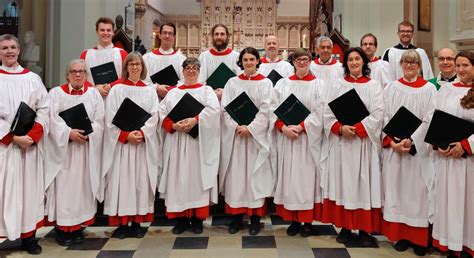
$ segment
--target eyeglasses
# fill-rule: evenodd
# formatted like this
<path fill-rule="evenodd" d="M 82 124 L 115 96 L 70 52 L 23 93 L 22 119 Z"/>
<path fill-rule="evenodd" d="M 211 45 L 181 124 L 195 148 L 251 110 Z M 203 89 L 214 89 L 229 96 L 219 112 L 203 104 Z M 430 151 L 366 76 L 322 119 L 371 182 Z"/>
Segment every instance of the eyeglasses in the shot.
<path fill-rule="evenodd" d="M 407 65 L 412 65 L 410 66 L 419 65 L 419 62 L 413 61 L 402 61 L 402 64 Z"/>
<path fill-rule="evenodd" d="M 440 62 L 445 61 L 449 61 L 447 62 L 454 61 L 455 58 L 451 57 L 438 57 L 438 59 Z"/>
<path fill-rule="evenodd" d="M 306 57 L 301 57 L 297 58 L 293 61 L 300 63 L 308 63 L 310 60 L 310 58 Z"/>
<path fill-rule="evenodd" d="M 133 63 L 132 62 L 128 63 L 129 68 L 130 67 L 137 66 L 142 66 L 141 62 L 139 62 Z"/>
<path fill-rule="evenodd" d="M 85 70 L 70 70 L 69 73 L 70 74 L 72 75 L 77 74 L 81 74 L 85 73 Z"/>
<path fill-rule="evenodd" d="M 198 71 L 200 68 L 197 66 L 188 66 L 183 69 L 188 72 L 191 71 Z"/>
<path fill-rule="evenodd" d="M 400 30 L 397 32 L 402 33 L 408 33 L 406 34 L 410 33 L 413 33 L 413 30 Z"/>

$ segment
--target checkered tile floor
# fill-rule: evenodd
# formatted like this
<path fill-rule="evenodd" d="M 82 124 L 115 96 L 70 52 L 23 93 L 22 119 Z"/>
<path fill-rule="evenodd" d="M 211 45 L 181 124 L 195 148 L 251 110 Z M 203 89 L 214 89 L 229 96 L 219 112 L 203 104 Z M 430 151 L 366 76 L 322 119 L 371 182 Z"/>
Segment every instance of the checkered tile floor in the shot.
<path fill-rule="evenodd" d="M 43 253 L 37 257 L 79 257 L 83 258 L 92 257 L 104 258 L 153 257 L 207 257 L 211 258 L 232 257 L 263 257 L 268 258 L 275 257 L 302 258 L 306 257 L 317 258 L 360 258 L 375 257 L 379 258 L 398 257 L 417 257 L 411 249 L 401 253 L 394 250 L 390 242 L 383 236 L 375 236 L 375 240 L 371 247 L 362 248 L 356 236 L 347 244 L 338 244 L 335 239 L 338 230 L 331 225 L 313 224 L 313 236 L 304 239 L 298 235 L 293 237 L 287 236 L 286 231 L 288 224 L 275 215 L 262 219 L 262 232 L 257 236 L 249 236 L 247 227 L 234 235 L 228 234 L 226 225 L 231 221 L 231 217 L 218 215 L 208 219 L 204 223 L 204 232 L 198 236 L 190 232 L 186 232 L 178 236 L 174 235 L 171 231 L 175 221 L 157 217 L 153 223 L 141 224 L 147 227 L 148 231 L 144 238 L 140 239 L 133 238 L 119 239 L 114 236 L 115 227 L 107 227 L 105 219 L 97 219 L 95 225 L 87 228 L 84 232 L 86 237 L 84 243 L 65 247 L 57 245 L 54 239 L 54 230 L 50 227 L 40 229 L 37 233 L 37 237 L 41 238 L 40 244 L 43 248 Z M 0 257 L 33 257 L 24 252 L 18 251 L 19 241 L 10 242 L 3 239 L 0 242 Z M 432 253 L 426 257 L 444 257 L 437 253 Z"/>

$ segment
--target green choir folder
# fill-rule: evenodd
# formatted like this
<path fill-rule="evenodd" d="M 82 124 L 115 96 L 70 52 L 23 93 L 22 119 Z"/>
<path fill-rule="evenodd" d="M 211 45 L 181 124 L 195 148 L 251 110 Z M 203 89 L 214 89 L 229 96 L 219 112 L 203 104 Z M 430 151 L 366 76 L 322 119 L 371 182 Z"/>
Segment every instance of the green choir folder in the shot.
<path fill-rule="evenodd" d="M 236 75 L 225 63 L 221 63 L 216 69 L 209 77 L 206 82 L 206 84 L 210 86 L 214 89 L 220 88 L 224 88 L 225 85 L 229 79 L 236 76 Z"/>

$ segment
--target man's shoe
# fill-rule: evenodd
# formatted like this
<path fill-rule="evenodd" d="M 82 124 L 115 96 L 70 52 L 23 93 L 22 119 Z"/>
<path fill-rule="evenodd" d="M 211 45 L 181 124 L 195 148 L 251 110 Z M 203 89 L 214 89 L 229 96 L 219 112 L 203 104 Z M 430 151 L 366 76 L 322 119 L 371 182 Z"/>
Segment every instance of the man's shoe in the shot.
<path fill-rule="evenodd" d="M 184 217 L 180 217 L 182 218 L 178 218 L 178 221 L 174 228 L 173 227 L 172 233 L 177 235 L 181 234 L 186 231 L 189 227 L 190 226 L 189 221 L 189 219 Z"/>
<path fill-rule="evenodd" d="M 83 233 L 83 229 L 82 229 L 72 232 L 72 239 L 74 244 L 79 244 L 84 242 L 84 238 L 85 238 Z"/>
<path fill-rule="evenodd" d="M 243 215 L 235 215 L 232 222 L 229 226 L 228 231 L 230 234 L 234 234 L 238 233 L 243 226 L 243 221 L 242 223 L 243 217 Z"/>
<path fill-rule="evenodd" d="M 352 234 L 351 230 L 350 230 L 343 228 L 342 228 L 338 235 L 337 234 L 336 241 L 339 243 L 344 243 L 348 242 Z"/>
<path fill-rule="evenodd" d="M 395 245 L 394 244 L 394 249 L 399 252 L 403 252 L 407 250 L 410 244 L 411 243 L 407 240 L 402 239 L 402 240 L 397 241 Z"/>
<path fill-rule="evenodd" d="M 29 254 L 36 255 L 41 254 L 42 250 L 41 246 L 38 243 L 34 236 L 28 238 L 22 239 L 21 248 L 21 250 L 27 251 Z"/>
<path fill-rule="evenodd" d="M 302 237 L 307 237 L 311 236 L 312 232 L 312 224 L 310 223 L 304 223 L 303 228 L 302 226 L 301 231 L 300 233 Z"/>
<path fill-rule="evenodd" d="M 427 247 L 419 246 L 420 245 L 415 245 L 413 246 L 414 252 L 417 256 L 425 256 L 427 252 Z"/>
<path fill-rule="evenodd" d="M 261 217 L 256 215 L 252 215 L 250 218 L 249 235 L 256 235 L 260 233 L 260 223 Z"/>
<path fill-rule="evenodd" d="M 141 227 L 140 223 L 132 222 L 132 224 L 130 228 L 130 236 L 137 238 L 143 238 L 145 236 L 147 229 L 143 227 Z"/>
<path fill-rule="evenodd" d="M 362 230 L 359 231 L 360 242 L 362 246 L 367 247 L 371 246 L 373 242 L 373 240 L 371 236 L 366 232 Z"/>
<path fill-rule="evenodd" d="M 460 257 L 461 258 L 472 258 L 473 256 L 467 252 L 466 251 L 462 251 Z"/>
<path fill-rule="evenodd" d="M 294 236 L 300 232 L 301 228 L 301 223 L 293 221 L 289 227 L 287 229 L 287 235 L 292 236 Z"/>
<path fill-rule="evenodd" d="M 128 225 L 122 225 L 118 226 L 114 233 L 115 237 L 120 238 L 118 239 L 123 239 L 127 238 L 128 234 L 129 234 L 129 230 Z"/>
<path fill-rule="evenodd" d="M 203 231 L 203 221 L 204 220 L 198 219 L 195 217 L 194 216 L 191 220 L 191 229 L 194 234 L 201 234 Z"/>

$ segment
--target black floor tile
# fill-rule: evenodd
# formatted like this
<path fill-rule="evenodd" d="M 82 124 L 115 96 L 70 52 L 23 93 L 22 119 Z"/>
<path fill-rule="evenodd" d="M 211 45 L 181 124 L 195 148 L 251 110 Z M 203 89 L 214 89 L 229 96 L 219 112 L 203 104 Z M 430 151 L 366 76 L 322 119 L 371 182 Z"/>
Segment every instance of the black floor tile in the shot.
<path fill-rule="evenodd" d="M 100 258 L 132 258 L 135 252 L 134 250 L 128 250 L 120 251 L 115 250 L 111 251 L 100 251 L 98 255 L 95 257 Z"/>
<path fill-rule="evenodd" d="M 232 221 L 233 220 L 233 216 L 229 215 L 214 215 L 212 219 L 212 226 L 225 226 L 229 225 Z"/>
<path fill-rule="evenodd" d="M 312 228 L 312 235 L 318 236 L 325 235 L 337 235 L 337 231 L 335 229 L 332 225 L 313 225 Z"/>
<path fill-rule="evenodd" d="M 313 253 L 315 258 L 349 258 L 351 257 L 347 250 L 344 248 L 312 248 Z"/>
<path fill-rule="evenodd" d="M 276 215 L 272 215 L 270 216 L 272 225 L 289 225 L 292 223 L 289 221 L 284 221 L 282 218 L 282 217 Z"/>
<path fill-rule="evenodd" d="M 348 242 L 344 243 L 345 247 L 348 248 L 379 248 L 378 244 L 377 243 L 374 238 L 372 238 L 371 245 L 367 247 L 361 245 L 359 236 L 355 234 L 352 234 L 352 235 Z"/>
<path fill-rule="evenodd" d="M 243 249 L 250 248 L 276 248 L 275 236 L 243 236 L 242 239 L 242 247 Z"/>
<path fill-rule="evenodd" d="M 210 237 L 176 237 L 174 244 L 172 249 L 207 249 L 209 238 Z"/>
<path fill-rule="evenodd" d="M 151 226 L 175 226 L 177 222 L 177 220 L 175 219 L 169 219 L 165 216 L 156 216 L 151 224 Z"/>
<path fill-rule="evenodd" d="M 85 238 L 83 243 L 77 244 L 72 245 L 67 248 L 67 250 L 101 250 L 108 240 L 108 238 Z"/>

